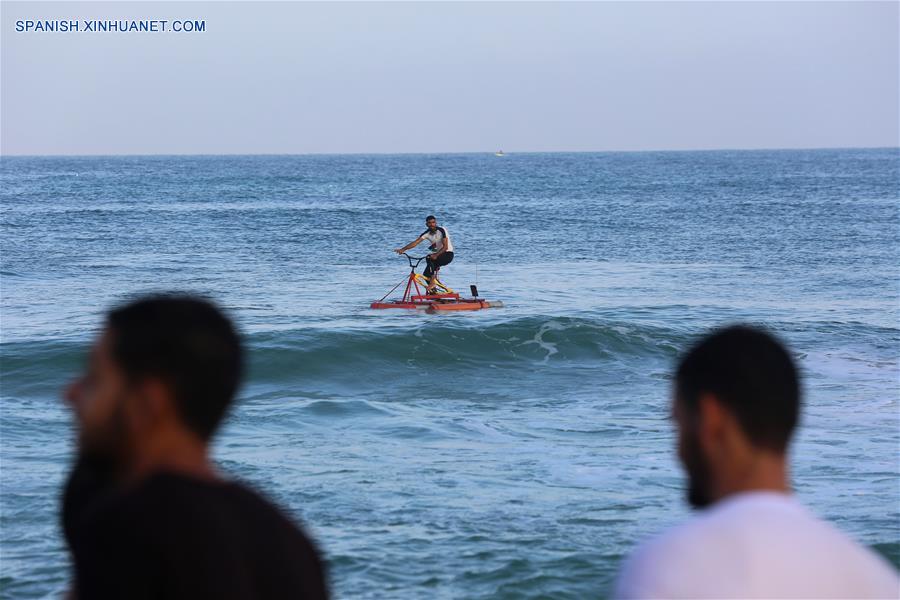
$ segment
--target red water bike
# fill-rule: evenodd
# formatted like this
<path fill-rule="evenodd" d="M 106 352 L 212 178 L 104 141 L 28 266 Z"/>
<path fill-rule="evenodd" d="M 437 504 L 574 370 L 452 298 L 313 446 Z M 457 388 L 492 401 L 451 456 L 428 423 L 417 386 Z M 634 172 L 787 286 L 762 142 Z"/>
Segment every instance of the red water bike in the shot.
<path fill-rule="evenodd" d="M 472 296 L 468 298 L 463 297 L 440 281 L 435 271 L 434 283 L 432 293 L 428 293 L 428 281 L 422 274 L 416 273 L 416 269 L 426 257 L 414 257 L 402 252 L 401 255 L 407 258 L 410 268 L 409 276 L 400 282 L 379 300 L 369 305 L 373 309 L 387 309 L 392 308 L 425 310 L 430 311 L 467 311 L 503 307 L 502 301 L 489 301 L 478 297 L 478 291 L 475 285 L 470 286 Z M 386 299 L 404 283 L 406 284 L 402 297 L 390 300 Z"/>

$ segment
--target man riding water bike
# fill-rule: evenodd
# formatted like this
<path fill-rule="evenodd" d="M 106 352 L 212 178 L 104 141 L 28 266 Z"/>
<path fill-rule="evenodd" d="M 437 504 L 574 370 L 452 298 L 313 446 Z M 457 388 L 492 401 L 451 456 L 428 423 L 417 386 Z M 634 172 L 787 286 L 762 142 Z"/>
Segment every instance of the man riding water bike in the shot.
<path fill-rule="evenodd" d="M 446 228 L 438 226 L 436 219 L 433 215 L 429 215 L 425 221 L 427 228 L 416 240 L 401 248 L 395 249 L 396 253 L 401 254 L 425 241 L 429 241 L 431 253 L 426 258 L 427 265 L 422 275 L 429 281 L 426 290 L 426 294 L 433 294 L 438 270 L 452 261 L 454 256 L 452 243 Z"/>

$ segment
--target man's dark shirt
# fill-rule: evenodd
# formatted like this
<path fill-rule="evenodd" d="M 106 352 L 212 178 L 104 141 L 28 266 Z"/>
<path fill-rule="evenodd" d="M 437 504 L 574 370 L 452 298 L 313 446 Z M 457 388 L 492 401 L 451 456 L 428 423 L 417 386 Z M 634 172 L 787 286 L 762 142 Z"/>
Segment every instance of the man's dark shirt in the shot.
<path fill-rule="evenodd" d="M 102 465 L 80 460 L 66 485 L 62 521 L 74 561 L 76 597 L 82 600 L 98 598 L 135 599 L 273 599 L 277 598 L 318 599 L 327 597 L 323 569 L 315 548 L 300 530 L 274 506 L 244 486 L 231 482 L 202 480 L 168 472 L 159 472 L 128 488 L 115 488 Z"/>

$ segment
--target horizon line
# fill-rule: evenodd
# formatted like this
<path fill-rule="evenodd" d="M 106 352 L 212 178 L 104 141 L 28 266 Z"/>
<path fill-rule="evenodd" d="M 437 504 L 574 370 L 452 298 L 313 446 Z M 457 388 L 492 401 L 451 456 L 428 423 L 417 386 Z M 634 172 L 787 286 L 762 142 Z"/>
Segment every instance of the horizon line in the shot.
<path fill-rule="evenodd" d="M 7 158 L 90 158 L 113 157 L 240 157 L 251 156 L 267 157 L 286 156 L 423 156 L 446 155 L 471 155 L 494 154 L 502 151 L 504 155 L 543 154 L 604 154 L 714 152 L 763 152 L 786 151 L 861 150 L 900 150 L 900 143 L 895 146 L 828 146 L 745 148 L 733 147 L 711 148 L 614 150 L 552 150 L 544 151 L 526 150 L 520 151 L 490 150 L 468 151 L 392 152 L 383 151 L 363 152 L 305 152 L 211 153 L 130 153 L 116 154 L 102 153 L 80 154 L 12 154 L 0 152 L 0 159 Z"/>

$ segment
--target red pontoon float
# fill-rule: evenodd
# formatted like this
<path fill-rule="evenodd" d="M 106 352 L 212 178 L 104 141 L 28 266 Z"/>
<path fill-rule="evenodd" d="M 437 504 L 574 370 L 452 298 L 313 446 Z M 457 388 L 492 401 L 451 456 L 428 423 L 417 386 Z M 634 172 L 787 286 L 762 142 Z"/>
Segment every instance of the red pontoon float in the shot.
<path fill-rule="evenodd" d="M 471 285 L 472 298 L 464 298 L 435 278 L 435 287 L 438 288 L 438 293 L 426 294 L 427 282 L 423 275 L 415 273 L 415 269 L 425 257 L 413 257 L 403 252 L 409 263 L 411 270 L 409 276 L 394 287 L 383 297 L 369 306 L 373 309 L 386 309 L 390 308 L 413 309 L 418 309 L 430 311 L 459 311 L 503 307 L 502 301 L 489 301 L 478 298 L 477 286 Z M 402 298 L 386 301 L 387 297 L 405 282 L 406 286 Z"/>

